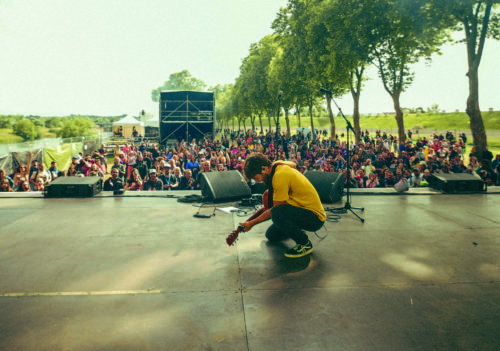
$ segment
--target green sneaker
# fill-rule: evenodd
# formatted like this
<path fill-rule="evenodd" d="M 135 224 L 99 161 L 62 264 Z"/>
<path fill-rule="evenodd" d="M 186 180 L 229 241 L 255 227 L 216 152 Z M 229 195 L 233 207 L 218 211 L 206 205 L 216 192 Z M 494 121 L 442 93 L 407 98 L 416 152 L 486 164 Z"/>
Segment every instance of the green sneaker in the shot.
<path fill-rule="evenodd" d="M 298 244 L 294 247 L 287 251 L 284 255 L 289 258 L 297 258 L 305 256 L 311 253 L 312 253 L 313 249 L 312 244 L 309 240 L 308 243 L 304 245 Z"/>

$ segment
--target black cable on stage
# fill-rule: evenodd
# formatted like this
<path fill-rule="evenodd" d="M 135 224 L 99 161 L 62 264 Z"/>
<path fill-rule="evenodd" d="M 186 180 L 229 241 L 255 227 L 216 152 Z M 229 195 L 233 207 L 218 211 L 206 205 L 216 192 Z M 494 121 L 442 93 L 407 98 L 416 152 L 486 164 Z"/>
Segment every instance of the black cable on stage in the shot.
<path fill-rule="evenodd" d="M 342 210 L 343 209 L 331 208 L 326 208 L 325 211 L 327 215 L 326 221 L 329 222 L 334 223 L 338 223 L 341 218 L 342 217 L 338 214 L 336 213 L 342 213 L 338 210 Z"/>

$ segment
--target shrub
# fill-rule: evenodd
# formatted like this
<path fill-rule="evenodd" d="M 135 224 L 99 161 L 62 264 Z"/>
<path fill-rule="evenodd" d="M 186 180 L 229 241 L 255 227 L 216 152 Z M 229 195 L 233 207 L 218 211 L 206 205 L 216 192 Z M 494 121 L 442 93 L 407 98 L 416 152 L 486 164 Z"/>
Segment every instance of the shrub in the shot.
<path fill-rule="evenodd" d="M 29 120 L 22 120 L 18 122 L 13 126 L 13 133 L 21 137 L 25 140 L 31 140 L 40 139 L 42 135 L 41 130 L 41 128 L 37 126 L 32 122 Z"/>

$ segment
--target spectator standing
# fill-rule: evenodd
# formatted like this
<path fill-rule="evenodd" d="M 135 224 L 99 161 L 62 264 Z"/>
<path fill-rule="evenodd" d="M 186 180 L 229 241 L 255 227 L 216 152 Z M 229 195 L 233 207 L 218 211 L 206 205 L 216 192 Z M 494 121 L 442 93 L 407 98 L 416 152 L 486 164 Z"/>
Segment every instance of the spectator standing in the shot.
<path fill-rule="evenodd" d="M 52 180 L 54 180 L 58 177 L 59 171 L 58 166 L 57 168 L 57 163 L 56 161 L 52 161 L 51 163 L 51 167 L 48 170 L 49 174 L 50 173 Z"/>
<path fill-rule="evenodd" d="M 492 163 L 491 165 L 493 169 L 496 169 L 497 167 L 500 163 L 500 154 L 496 154 L 495 158 Z"/>
<path fill-rule="evenodd" d="M 490 165 L 492 161 L 494 156 L 493 157 L 493 153 L 487 148 L 489 147 L 485 147 L 485 150 L 483 152 L 483 160 L 487 160 Z"/>
<path fill-rule="evenodd" d="M 38 181 L 41 180 L 42 184 L 44 185 L 48 184 L 51 180 L 51 176 L 49 172 L 45 169 L 45 165 L 41 162 L 37 171 L 33 172 L 33 173 L 30 179 L 30 184 L 32 184 L 32 189 L 34 190 L 37 186 Z"/>

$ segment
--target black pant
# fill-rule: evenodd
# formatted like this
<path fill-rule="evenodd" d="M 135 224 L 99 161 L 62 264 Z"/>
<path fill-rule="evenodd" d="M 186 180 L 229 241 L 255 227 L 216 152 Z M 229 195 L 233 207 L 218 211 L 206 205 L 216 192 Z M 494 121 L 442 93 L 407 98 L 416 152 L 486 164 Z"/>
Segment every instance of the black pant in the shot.
<path fill-rule="evenodd" d="M 305 245 L 309 240 L 307 235 L 303 230 L 312 231 L 317 231 L 323 226 L 324 222 L 320 220 L 314 212 L 306 209 L 286 204 L 271 208 L 271 213 L 272 225 L 267 230 L 265 235 L 268 240 L 272 242 L 276 242 L 290 238 L 298 244 Z"/>

